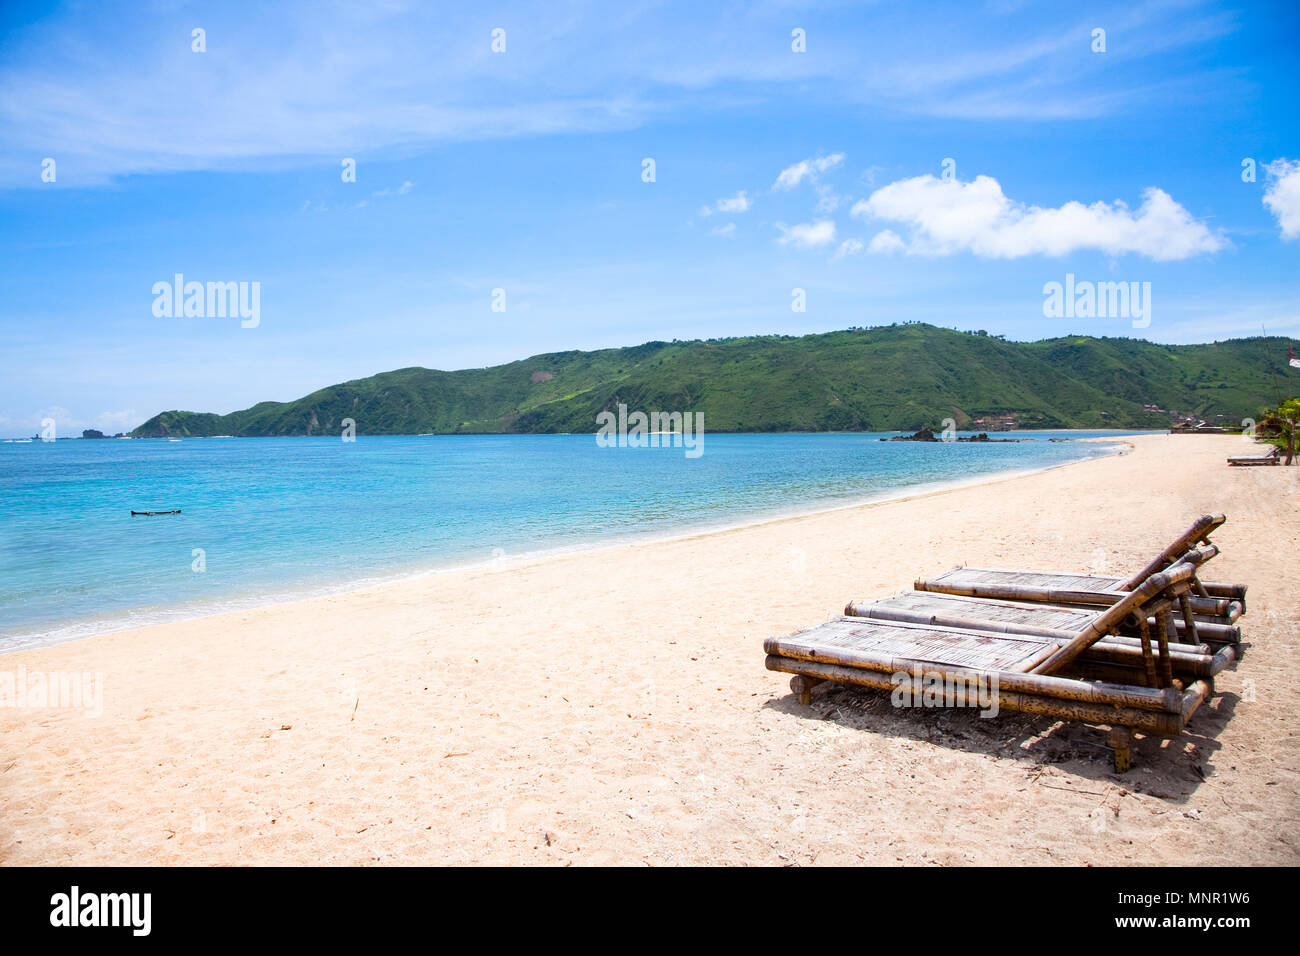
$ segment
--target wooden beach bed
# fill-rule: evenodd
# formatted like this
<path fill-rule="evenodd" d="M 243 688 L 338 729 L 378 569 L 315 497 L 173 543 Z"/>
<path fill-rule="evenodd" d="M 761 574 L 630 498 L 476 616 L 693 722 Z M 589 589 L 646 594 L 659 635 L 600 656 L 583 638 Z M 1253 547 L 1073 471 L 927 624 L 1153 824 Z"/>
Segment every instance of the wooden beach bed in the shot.
<path fill-rule="evenodd" d="M 1110 605 L 1150 576 L 1182 560 L 1200 544 L 1209 544 L 1209 535 L 1227 520 L 1223 514 L 1202 516 L 1144 567 L 1126 578 L 1075 573 L 957 567 L 936 577 L 916 579 L 914 590 L 1017 601 L 1073 605 Z M 1193 581 L 1190 597 L 1195 615 L 1209 623 L 1232 624 L 1246 609 L 1246 585 L 1203 582 L 1197 577 Z"/>
<path fill-rule="evenodd" d="M 1029 600 L 1017 599 L 1024 591 L 1012 585 L 996 588 L 1003 600 L 944 592 L 912 590 L 871 601 L 849 602 L 844 615 L 879 619 L 942 624 L 1015 633 L 1048 634 L 1080 627 L 1102 614 L 1100 609 L 1116 602 L 1121 594 L 1109 592 L 1100 602 L 1091 591 L 1080 593 L 1059 589 L 1052 592 L 1062 600 L 1055 604 L 1042 603 L 1040 591 L 1029 591 Z M 1240 644 L 1240 629 L 1230 622 L 1232 607 L 1221 599 L 1201 599 L 1188 594 L 1181 595 L 1170 640 L 1187 644 L 1197 650 Z M 1183 560 L 1198 567 L 1218 551 L 1214 545 L 1188 552 Z M 1131 616 L 1116 627 L 1120 635 L 1137 635 L 1136 618 Z"/>
<path fill-rule="evenodd" d="M 912 591 L 869 602 L 850 602 L 844 616 L 1050 638 L 1068 636 L 1099 620 L 1101 610 L 1041 604 L 1025 604 L 951 595 Z M 1074 665 L 1092 674 L 1127 683 L 1145 684 L 1145 663 L 1135 615 L 1130 615 L 1108 634 L 1082 652 Z M 1222 627 L 1221 639 L 1198 643 L 1182 640 L 1188 631 L 1179 628 L 1168 643 L 1171 664 L 1176 678 L 1212 677 L 1243 656 L 1238 628 L 1200 623 L 1193 631 L 1200 638 L 1208 630 Z M 1161 625 L 1157 620 L 1148 618 L 1148 635 Z M 1084 664 L 1100 666 L 1083 668 Z M 1174 622 L 1183 624 L 1175 615 Z M 1160 663 L 1157 648 L 1156 663 Z"/>
<path fill-rule="evenodd" d="M 1139 586 L 1076 627 L 1042 635 L 845 616 L 787 637 L 766 640 L 767 669 L 794 674 L 791 687 L 807 705 L 812 687 L 824 681 L 835 681 L 894 690 L 909 677 L 940 682 L 948 705 L 982 707 L 981 701 L 991 689 L 998 707 L 1109 726 L 1117 772 L 1129 768 L 1130 730 L 1166 736 L 1179 736 L 1198 707 L 1213 694 L 1213 675 L 1180 680 L 1174 652 L 1169 639 L 1173 609 L 1190 589 L 1196 567 L 1186 561 L 1148 576 Z M 1142 683 L 1114 683 L 1096 678 L 1111 669 L 1107 661 L 1083 657 L 1132 615 L 1141 632 L 1136 655 L 1121 652 L 1112 641 L 1099 652 L 1124 657 L 1123 674 L 1140 673 Z M 1151 617 L 1160 623 L 1153 629 L 1145 624 Z M 1236 653 L 1225 648 L 1225 657 Z"/>
<path fill-rule="evenodd" d="M 1279 456 L 1280 450 L 1277 446 L 1273 446 L 1266 452 L 1261 454 L 1245 456 L 1236 456 L 1227 458 L 1227 464 L 1231 466 L 1280 465 L 1281 460 Z"/>

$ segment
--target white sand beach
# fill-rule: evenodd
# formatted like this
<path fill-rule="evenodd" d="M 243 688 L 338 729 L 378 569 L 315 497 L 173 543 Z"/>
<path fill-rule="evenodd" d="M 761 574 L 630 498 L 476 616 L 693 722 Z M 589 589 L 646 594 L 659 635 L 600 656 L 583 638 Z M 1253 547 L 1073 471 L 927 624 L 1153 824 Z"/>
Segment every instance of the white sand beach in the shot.
<path fill-rule="evenodd" d="M 426 577 L 356 592 L 92 638 L 0 657 L 0 670 L 103 675 L 102 710 L 0 707 L 0 864 L 36 864 L 1114 864 L 1296 865 L 1300 800 L 1300 468 L 1227 468 L 1224 459 L 1249 447 L 1226 436 L 1139 436 L 1127 454 L 920 496 L 667 541 L 639 543 Z M 1227 513 L 1207 579 L 1249 584 L 1245 660 L 1217 679 L 1217 693 L 1181 739 L 1138 738 L 1132 772 L 1115 776 L 1102 729 L 1009 712 L 989 721 L 970 711 L 895 710 L 884 693 L 824 684 L 806 708 L 790 693 L 786 676 L 764 670 L 762 640 L 834 617 L 849 599 L 882 596 L 956 564 L 1120 572 L 1138 567 L 1201 513 Z"/>

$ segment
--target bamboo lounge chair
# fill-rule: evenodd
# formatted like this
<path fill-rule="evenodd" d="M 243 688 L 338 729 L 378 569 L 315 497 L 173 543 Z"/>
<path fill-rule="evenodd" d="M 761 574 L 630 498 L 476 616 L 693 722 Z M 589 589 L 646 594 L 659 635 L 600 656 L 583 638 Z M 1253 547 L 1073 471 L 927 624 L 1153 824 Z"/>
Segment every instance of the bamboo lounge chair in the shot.
<path fill-rule="evenodd" d="M 1180 561 L 1200 543 L 1208 544 L 1210 534 L 1227 520 L 1223 514 L 1202 516 L 1143 568 L 1126 578 L 1055 572 L 1003 570 L 957 567 L 934 578 L 918 579 L 914 584 L 915 590 L 1017 601 L 1061 604 L 1110 605 L 1151 575 Z M 1194 612 L 1210 623 L 1230 624 L 1245 611 L 1246 586 L 1242 585 L 1203 582 L 1194 577 L 1191 598 Z"/>
<path fill-rule="evenodd" d="M 1189 590 L 1196 566 L 1185 562 L 1155 574 L 1078 629 L 1049 636 L 846 617 L 785 637 L 766 640 L 766 669 L 794 674 L 790 688 L 808 705 L 813 686 L 828 680 L 886 689 L 899 687 L 899 676 L 912 674 L 941 681 L 948 689 L 947 702 L 962 706 L 982 706 L 971 696 L 976 688 L 992 687 L 999 708 L 1110 726 L 1117 773 L 1129 769 L 1130 730 L 1172 737 L 1180 734 L 1195 711 L 1213 692 L 1213 676 L 1183 682 L 1176 678 L 1168 637 L 1168 621 L 1179 596 Z M 1073 676 L 1095 666 L 1084 660 L 1071 672 L 1077 660 L 1131 614 L 1143 622 L 1140 651 L 1147 686 L 1104 682 Z M 1160 623 L 1153 636 L 1144 622 L 1153 615 Z"/>
<path fill-rule="evenodd" d="M 1279 456 L 1280 448 L 1273 446 L 1266 452 L 1261 454 L 1245 456 L 1236 456 L 1227 458 L 1228 465 L 1233 466 L 1274 465 L 1279 465 L 1281 460 Z"/>
<path fill-rule="evenodd" d="M 1077 629 L 1101 616 L 1100 606 L 1067 591 L 1056 591 L 1065 603 L 1047 604 L 1036 601 L 999 600 L 952 593 L 912 590 L 868 602 L 850 602 L 843 611 L 846 616 L 935 624 L 1016 633 L 1055 635 L 1064 630 Z M 1208 611 L 1218 599 L 1207 601 L 1184 594 L 1179 597 L 1179 616 L 1174 618 L 1174 631 L 1169 634 L 1170 641 L 1196 654 L 1204 654 L 1209 648 L 1240 644 L 1240 629 L 1232 624 L 1196 619 L 1196 610 Z M 1130 638 L 1109 637 L 1102 640 L 1110 643 L 1131 644 L 1131 637 L 1139 632 L 1136 618 L 1131 616 L 1117 625 L 1117 632 Z M 1217 547 L 1211 545 L 1188 553 L 1183 560 L 1198 566 L 1217 553 Z M 1156 622 L 1148 620 L 1148 627 Z"/>

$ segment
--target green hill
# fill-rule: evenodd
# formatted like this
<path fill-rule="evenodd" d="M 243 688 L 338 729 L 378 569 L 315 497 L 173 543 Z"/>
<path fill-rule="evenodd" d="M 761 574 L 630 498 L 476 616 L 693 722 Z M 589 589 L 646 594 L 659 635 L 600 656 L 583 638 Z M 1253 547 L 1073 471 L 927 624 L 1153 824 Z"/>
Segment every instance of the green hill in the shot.
<path fill-rule="evenodd" d="M 234 435 L 243 436 L 338 434 L 344 418 L 352 418 L 361 434 L 595 432 L 597 413 L 624 403 L 632 410 L 699 411 L 710 431 L 908 430 L 954 418 L 963 429 L 978 419 L 1013 417 L 1019 427 L 1164 427 L 1176 414 L 1237 423 L 1274 401 L 1272 372 L 1286 379 L 1286 340 L 1255 337 L 1201 345 L 1169 346 L 1131 339 L 1076 336 L 1024 343 L 916 324 L 801 336 L 761 336 L 685 342 L 652 342 L 629 348 L 549 353 L 491 368 L 444 371 L 410 367 L 328 387 L 288 403 L 264 402 L 227 415 L 174 411 L 157 414 L 131 433 L 137 437 Z"/>

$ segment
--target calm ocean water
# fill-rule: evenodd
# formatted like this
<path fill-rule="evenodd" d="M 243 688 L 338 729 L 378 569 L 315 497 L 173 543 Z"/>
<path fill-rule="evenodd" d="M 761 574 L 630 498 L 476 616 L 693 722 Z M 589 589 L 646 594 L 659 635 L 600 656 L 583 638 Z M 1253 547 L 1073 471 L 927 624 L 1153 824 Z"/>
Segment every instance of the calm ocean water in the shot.
<path fill-rule="evenodd" d="M 592 435 L 403 437 L 214 439 L 0 443 L 0 652 L 94 633 L 237 608 L 445 567 L 483 563 L 648 534 L 664 535 L 895 494 L 913 486 L 966 480 L 994 472 L 1034 469 L 1111 452 L 1113 445 L 1047 442 L 1048 437 L 1118 436 L 1118 432 L 1036 432 L 1031 441 L 1012 444 L 882 443 L 872 434 L 705 435 L 703 457 L 688 460 L 680 449 L 599 449 Z M 176 509 L 181 515 L 133 518 L 129 511 Z M 194 571 L 199 548 L 206 570 Z"/>

